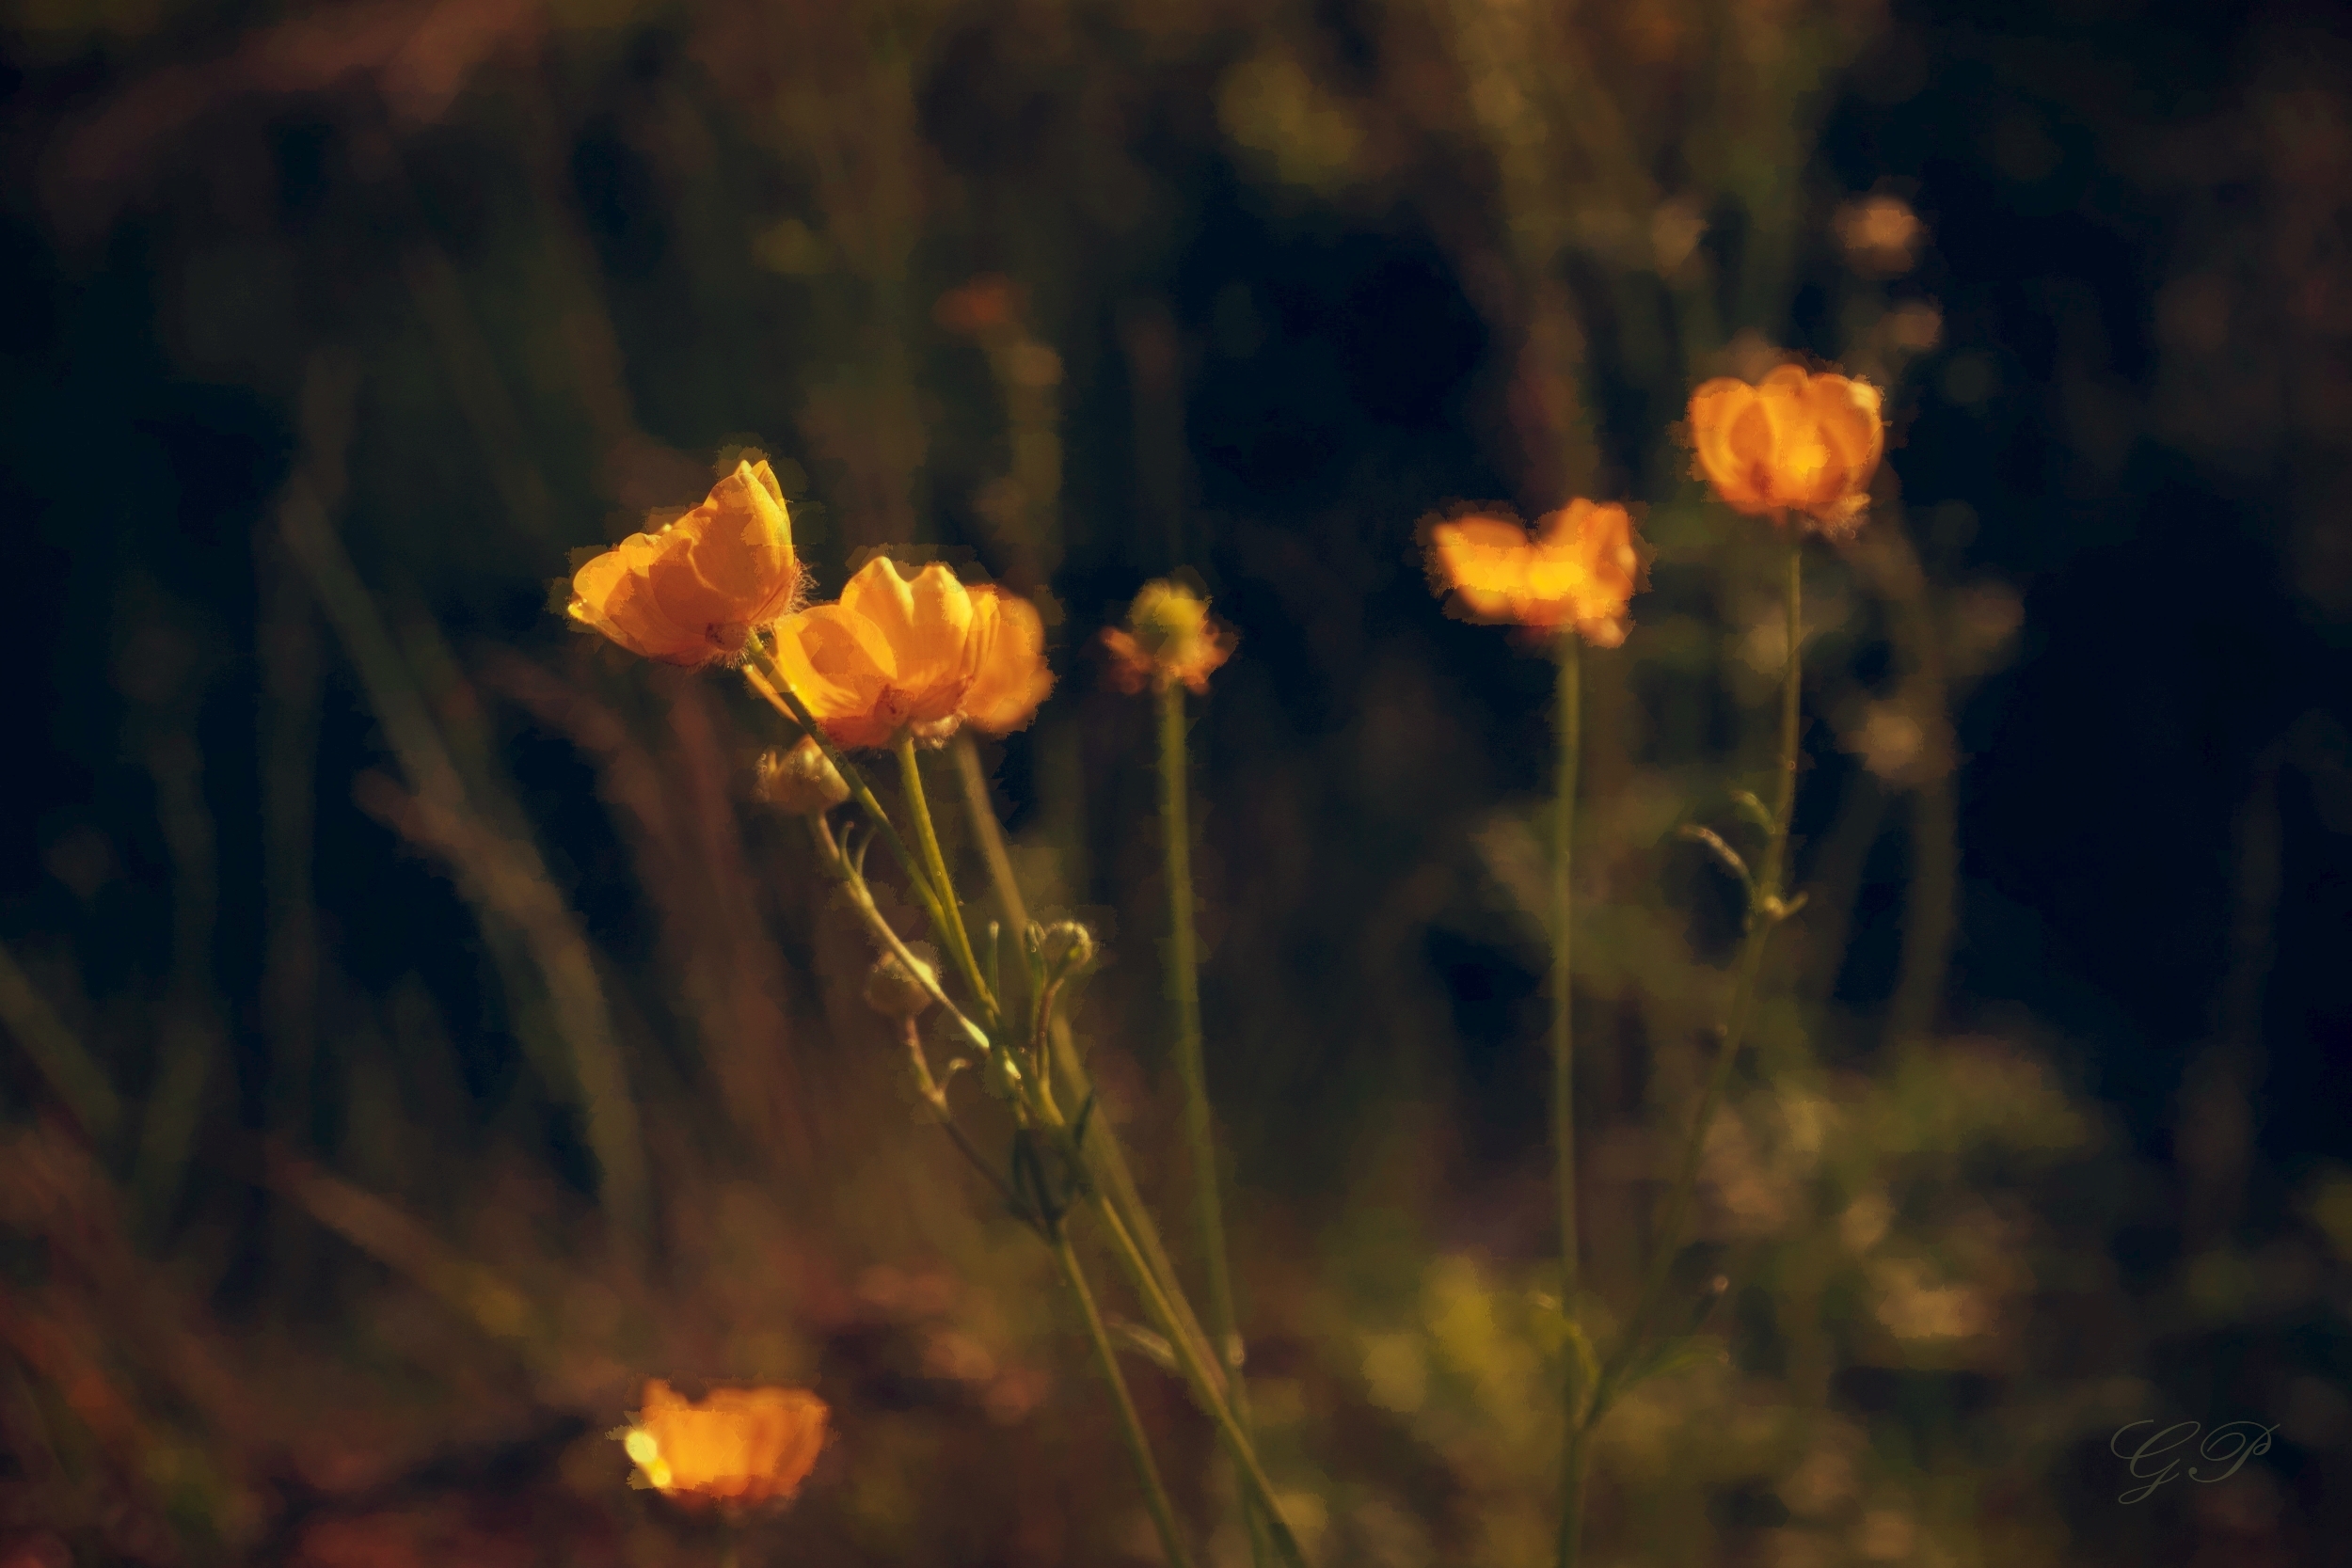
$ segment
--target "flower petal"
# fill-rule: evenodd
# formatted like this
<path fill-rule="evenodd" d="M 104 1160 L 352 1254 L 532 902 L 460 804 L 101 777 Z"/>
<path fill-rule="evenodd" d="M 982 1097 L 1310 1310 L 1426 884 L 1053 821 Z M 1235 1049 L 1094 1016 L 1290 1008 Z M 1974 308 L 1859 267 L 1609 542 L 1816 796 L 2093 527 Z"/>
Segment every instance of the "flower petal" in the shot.
<path fill-rule="evenodd" d="M 802 611 L 775 624 L 775 664 L 832 739 L 840 747 L 862 748 L 886 744 L 898 724 L 890 714 L 890 651 L 869 624 L 836 603 Z"/>
<path fill-rule="evenodd" d="M 1700 385 L 1690 400 L 1688 419 L 1699 469 L 1722 499 L 1736 510 L 1757 515 L 1772 510 L 1768 497 L 1756 481 L 1757 472 L 1770 456 L 1771 427 L 1757 408 L 1756 388 L 1731 378 L 1717 378 Z"/>
<path fill-rule="evenodd" d="M 1025 726 L 1053 687 L 1054 678 L 1044 660 L 1043 623 L 1038 610 L 1028 600 L 990 587 L 969 590 L 973 615 L 968 636 L 965 667 L 971 677 L 961 708 L 968 722 L 988 733 L 1001 735 Z"/>
<path fill-rule="evenodd" d="M 1514 521 L 1491 516 L 1471 516 L 1431 527 L 1430 546 L 1433 575 L 1455 594 L 1457 608 L 1470 619 L 1496 623 L 1516 621 L 1528 590 L 1532 550 L 1527 531 Z"/>

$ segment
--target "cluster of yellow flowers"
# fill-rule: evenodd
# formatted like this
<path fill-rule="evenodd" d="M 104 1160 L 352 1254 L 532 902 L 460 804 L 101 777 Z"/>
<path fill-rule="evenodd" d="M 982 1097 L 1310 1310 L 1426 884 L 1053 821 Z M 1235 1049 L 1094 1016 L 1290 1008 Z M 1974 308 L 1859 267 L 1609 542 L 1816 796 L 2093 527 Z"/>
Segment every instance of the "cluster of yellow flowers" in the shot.
<path fill-rule="evenodd" d="M 793 549 L 788 507 L 769 464 L 741 462 L 694 509 L 590 560 L 574 577 L 570 616 L 639 656 L 691 667 L 764 657 L 835 748 L 866 749 L 942 743 L 963 725 L 998 736 L 1027 725 L 1053 687 L 1040 611 L 1026 600 L 930 564 L 911 574 L 880 556 L 853 574 L 835 603 L 802 607 L 804 572 Z M 1836 536 L 1857 525 L 1884 445 L 1879 393 L 1866 383 L 1786 365 L 1756 383 L 1711 379 L 1692 395 L 1687 431 L 1699 471 L 1729 507 Z M 1432 581 L 1464 617 L 1613 647 L 1624 642 L 1645 562 L 1626 506 L 1577 499 L 1528 530 L 1513 519 L 1479 515 L 1431 525 L 1426 540 Z M 654 1380 L 636 1421 L 619 1434 L 643 1483 L 686 1504 L 748 1508 L 794 1497 L 824 1445 L 828 1409 L 812 1392 L 779 1388 L 721 1389 L 693 1403 Z M 1192 588 L 1166 581 L 1148 584 L 1132 604 L 1125 626 L 1102 634 L 1110 679 L 1125 691 L 1200 692 L 1232 651 L 1232 639 Z M 850 794 L 827 754 L 808 737 L 762 760 L 758 793 L 785 810 L 820 813 Z"/>
<path fill-rule="evenodd" d="M 1867 383 L 1791 364 L 1774 369 L 1756 384 L 1721 377 L 1698 386 L 1689 404 L 1687 431 L 1699 471 L 1724 504 L 1746 515 L 1773 517 L 1787 527 L 1792 517 L 1823 536 L 1841 536 L 1859 524 L 1884 446 L 1880 392 Z M 1511 519 L 1482 515 L 1432 525 L 1427 533 L 1432 581 L 1467 619 L 1549 633 L 1571 628 L 1594 646 L 1617 647 L 1627 637 L 1629 597 L 1643 586 L 1643 557 L 1626 507 L 1580 499 L 1543 518 L 1532 533 Z"/>
<path fill-rule="evenodd" d="M 764 634 L 772 657 L 835 745 L 851 749 L 888 747 L 903 733 L 937 744 L 965 722 L 989 733 L 1005 734 L 1026 725 L 1054 684 L 1045 663 L 1041 617 L 1030 602 L 990 586 L 967 587 L 944 565 L 931 564 L 908 577 L 888 558 L 875 558 L 850 578 L 837 603 L 795 609 L 805 575 L 793 547 L 788 509 L 769 462 L 744 462 L 714 486 L 704 502 L 654 532 L 633 534 L 580 568 L 574 578 L 570 616 L 641 656 L 692 667 L 742 657 Z"/>

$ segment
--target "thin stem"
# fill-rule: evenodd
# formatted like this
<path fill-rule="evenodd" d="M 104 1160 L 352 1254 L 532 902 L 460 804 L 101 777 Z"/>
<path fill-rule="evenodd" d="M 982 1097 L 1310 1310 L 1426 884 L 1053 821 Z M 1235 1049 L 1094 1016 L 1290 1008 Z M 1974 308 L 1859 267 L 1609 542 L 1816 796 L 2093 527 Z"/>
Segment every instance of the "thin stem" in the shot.
<path fill-rule="evenodd" d="M 1572 861 L 1581 753 L 1581 639 L 1573 628 L 1564 628 L 1559 636 L 1557 686 L 1558 778 L 1553 824 L 1552 932 L 1552 1111 L 1562 1269 L 1561 1309 L 1573 1322 L 1578 1312 L 1580 1249 L 1575 1145 L 1572 958 L 1573 897 Z M 1561 1568 L 1574 1568 L 1581 1543 L 1582 1492 L 1587 1430 L 1581 1421 L 1581 1362 L 1564 1356 L 1564 1421 L 1567 1438 L 1563 1457 L 1561 1523 L 1556 1557 Z"/>
<path fill-rule="evenodd" d="M 961 1125 L 955 1121 L 943 1085 L 931 1074 L 915 1020 L 901 1021 L 901 1037 L 918 1093 L 964 1158 L 986 1179 L 1009 1212 L 1026 1218 L 1027 1210 L 1000 1171 L 992 1164 Z"/>
<path fill-rule="evenodd" d="M 953 884 L 944 860 L 921 777 L 919 762 L 912 736 L 901 733 L 894 747 L 902 784 L 929 877 L 938 895 L 936 919 L 941 939 L 961 971 L 993 1032 L 997 1021 L 995 1000 L 987 986 L 971 945 Z"/>
<path fill-rule="evenodd" d="M 1787 573 L 1787 657 L 1784 674 L 1778 791 L 1763 870 L 1740 954 L 1734 993 L 1708 1085 L 1683 1150 L 1677 1177 L 1663 1209 L 1643 1295 L 1622 1340 L 1603 1371 L 1586 1418 L 1587 1424 L 1597 1422 L 1647 1336 L 1663 1301 L 1672 1262 L 1679 1248 L 1708 1132 L 1723 1100 L 1754 1009 L 1756 981 L 1765 947 L 1773 928 L 1791 912 L 1782 890 L 1799 757 L 1801 675 L 1802 574 L 1801 534 L 1789 528 Z"/>
<path fill-rule="evenodd" d="M 1557 1555 L 1561 1568 L 1576 1568 L 1580 1557 L 1583 1521 L 1585 1487 L 1590 1455 L 1590 1442 L 1597 1422 L 1597 1415 L 1580 1420 L 1572 1410 L 1565 1453 L 1561 1526 Z"/>
<path fill-rule="evenodd" d="M 749 648 L 753 658 L 764 671 L 749 663 L 743 670 L 748 685 L 803 729 L 845 780 L 855 801 L 881 833 L 935 925 L 941 918 L 936 895 L 913 855 L 858 768 L 829 739 L 770 652 L 755 637 Z"/>
<path fill-rule="evenodd" d="M 1251 1500 L 1261 1510 L 1276 1551 L 1288 1568 L 1307 1568 L 1303 1552 L 1276 1502 L 1272 1485 L 1257 1457 L 1248 1434 L 1240 1427 L 1222 1394 L 1222 1382 L 1196 1338 L 1185 1333 L 1166 1291 L 1142 1256 L 1115 1206 L 1097 1195 L 1093 1204 L 1114 1243 L 1114 1252 L 1155 1327 L 1168 1341 L 1197 1402 L 1209 1417 Z"/>
<path fill-rule="evenodd" d="M 1148 1440 L 1092 1294 L 1065 1231 L 1056 1226 L 1051 1242 L 1065 1282 L 1079 1307 L 1100 1370 L 1109 1388 L 1125 1440 L 1168 1562 L 1174 1568 L 1189 1568 L 1190 1560 L 1183 1544 L 1170 1500 L 1160 1477 Z"/>
<path fill-rule="evenodd" d="M 1157 1227 L 1136 1185 L 1121 1145 L 1107 1118 L 1094 1118 L 1081 1152 L 1091 1177 L 1118 1211 L 1142 1258 L 1163 1285 L 1185 1332 L 1205 1347 L 1207 1342 L 1177 1279 Z M 968 737 L 959 737 L 959 766 L 970 817 L 989 865 L 1000 908 L 1015 930 L 1026 929 L 1028 914 L 1004 846 L 1002 830 L 989 800 L 985 780 Z M 1047 1022 L 1051 1054 L 1048 1071 L 1071 1103 L 1083 1103 L 1092 1092 L 1090 1079 L 1073 1040 L 1067 1020 L 1057 1012 Z"/>
<path fill-rule="evenodd" d="M 963 789 L 968 815 L 990 872 L 1002 914 L 1009 930 L 1017 936 L 1028 925 L 1028 914 L 1015 878 L 1000 824 L 992 804 L 977 747 L 968 733 L 959 733 L 952 742 L 960 781 Z"/>
<path fill-rule="evenodd" d="M 1226 1246 L 1214 1127 L 1206 1083 L 1199 992 L 1195 899 L 1189 855 L 1188 774 L 1184 687 L 1169 681 L 1159 693 L 1159 785 L 1170 919 L 1167 987 L 1176 1016 L 1176 1060 L 1184 1093 L 1184 1121 L 1195 1184 L 1195 1209 L 1203 1265 L 1208 1280 L 1211 1323 L 1218 1351 L 1230 1370 L 1229 1397 L 1236 1420 L 1248 1431 L 1249 1421 L 1241 1375 L 1240 1336 Z"/>
<path fill-rule="evenodd" d="M 1552 1103 L 1563 1275 L 1562 1309 L 1573 1316 L 1579 1286 L 1580 1255 L 1575 1160 L 1572 991 L 1572 863 L 1581 746 L 1581 638 L 1571 629 L 1560 637 L 1557 702 L 1559 752 L 1557 797 L 1554 805 L 1554 849 L 1552 887 L 1553 1099 Z"/>
<path fill-rule="evenodd" d="M 960 1027 L 969 1041 L 985 1052 L 993 1048 L 990 1037 L 961 1011 L 940 987 L 929 965 L 920 961 L 879 911 L 862 875 L 835 843 L 821 814 L 808 817 L 824 867 L 842 884 L 864 923 L 886 951 L 896 958 L 931 999 Z"/>
<path fill-rule="evenodd" d="M 1242 1365 L 1245 1359 L 1227 1248 L 1213 1116 L 1206 1081 L 1199 990 L 1195 894 L 1190 863 L 1189 780 L 1184 687 L 1171 679 L 1158 692 L 1160 802 L 1169 908 L 1167 990 L 1175 1011 L 1177 1066 L 1184 1095 L 1184 1125 L 1194 1180 L 1194 1208 L 1202 1264 L 1206 1275 L 1214 1345 L 1227 1371 L 1227 1399 L 1236 1424 L 1247 1433 L 1252 1428 Z M 1263 1532 L 1254 1510 L 1245 1510 L 1254 1561 L 1263 1561 Z"/>

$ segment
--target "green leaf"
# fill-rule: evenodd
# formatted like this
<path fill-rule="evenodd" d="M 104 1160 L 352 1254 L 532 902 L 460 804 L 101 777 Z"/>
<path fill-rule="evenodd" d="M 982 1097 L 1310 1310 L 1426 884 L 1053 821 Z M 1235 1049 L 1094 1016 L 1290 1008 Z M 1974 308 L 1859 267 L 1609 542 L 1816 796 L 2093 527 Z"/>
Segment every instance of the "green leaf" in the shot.
<path fill-rule="evenodd" d="M 1740 814 L 1769 835 L 1773 832 L 1774 822 L 1772 815 L 1760 799 L 1751 791 L 1738 790 L 1733 792 L 1731 798 Z"/>
<path fill-rule="evenodd" d="M 1182 1370 L 1168 1339 L 1152 1330 L 1130 1321 L 1112 1317 L 1107 1325 L 1110 1332 L 1126 1348 L 1138 1353 L 1171 1375 L 1182 1375 Z"/>
<path fill-rule="evenodd" d="M 1673 1375 L 1705 1365 L 1723 1365 L 1728 1357 L 1721 1340 L 1708 1337 L 1693 1336 L 1666 1340 L 1645 1354 L 1624 1379 L 1623 1387 L 1629 1389 L 1650 1379 Z"/>
<path fill-rule="evenodd" d="M 1581 1411 L 1587 1398 L 1597 1386 L 1600 1373 L 1599 1360 L 1592 1341 L 1580 1323 L 1567 1319 L 1565 1323 L 1568 1354 L 1569 1379 L 1567 1401 L 1571 1413 Z"/>

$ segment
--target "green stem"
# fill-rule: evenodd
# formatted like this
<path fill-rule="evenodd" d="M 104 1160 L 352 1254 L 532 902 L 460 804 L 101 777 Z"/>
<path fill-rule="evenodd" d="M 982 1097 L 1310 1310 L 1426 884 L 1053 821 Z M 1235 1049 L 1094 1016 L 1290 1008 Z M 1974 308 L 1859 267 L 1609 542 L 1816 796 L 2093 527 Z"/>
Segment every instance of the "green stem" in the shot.
<path fill-rule="evenodd" d="M 1159 693 L 1159 784 L 1170 918 L 1167 984 L 1176 1015 L 1176 1058 L 1184 1094 L 1184 1123 L 1195 1183 L 1195 1209 L 1203 1265 L 1208 1280 L 1211 1324 L 1220 1354 L 1231 1370 L 1229 1398 L 1236 1418 L 1247 1431 L 1249 1422 L 1240 1372 L 1241 1342 L 1225 1239 L 1213 1119 L 1206 1084 L 1199 993 L 1195 898 L 1189 856 L 1188 773 L 1184 687 L 1169 681 Z"/>
<path fill-rule="evenodd" d="M 981 973 L 968 937 L 954 887 L 944 860 L 922 782 L 919 762 L 912 736 L 901 733 L 894 747 L 902 784 L 928 875 L 937 894 L 936 924 L 942 942 L 960 970 L 993 1035 L 997 1027 L 995 1001 Z"/>
<path fill-rule="evenodd" d="M 1272 1486 L 1248 1436 L 1235 1418 L 1223 1395 L 1223 1380 L 1203 1354 L 1199 1338 L 1184 1332 L 1168 1294 L 1143 1257 L 1114 1205 L 1097 1194 L 1093 1204 L 1113 1242 L 1113 1251 L 1158 1332 L 1168 1340 L 1181 1370 L 1239 1473 L 1249 1499 L 1261 1512 L 1277 1554 L 1289 1568 L 1307 1568 L 1303 1552 L 1276 1502 Z"/>
<path fill-rule="evenodd" d="M 858 768 L 829 739 L 768 649 L 755 637 L 749 648 L 757 670 L 746 669 L 755 689 L 778 704 L 813 740 L 844 779 L 854 800 L 890 848 L 935 927 L 944 918 L 930 882 Z"/>
<path fill-rule="evenodd" d="M 1183 1291 L 1152 1213 L 1143 1203 L 1117 1133 L 1106 1117 L 1092 1119 L 1082 1151 L 1089 1175 L 1118 1212 L 1135 1244 L 1168 1296 L 1183 1330 L 1211 1356 L 1206 1338 Z M 991 871 L 1001 910 L 1015 930 L 1025 930 L 1029 919 L 977 757 L 967 739 L 961 739 L 959 767 L 970 818 Z M 1094 1090 L 1065 1018 L 1057 1012 L 1050 1021 L 1051 1077 L 1070 1104 L 1083 1103 Z"/>
<path fill-rule="evenodd" d="M 1562 1268 L 1561 1309 L 1573 1323 L 1578 1313 L 1580 1254 L 1575 1145 L 1572 997 L 1573 848 L 1581 749 L 1581 639 L 1572 627 L 1559 633 L 1557 687 L 1558 784 L 1555 800 L 1552 894 L 1552 1110 Z M 1562 1519 L 1557 1553 L 1560 1568 L 1574 1568 L 1579 1549 L 1586 1431 L 1581 1421 L 1581 1363 L 1569 1355 L 1563 1388 L 1565 1424 L 1567 1434 L 1562 1476 Z"/>
<path fill-rule="evenodd" d="M 1585 1423 L 1597 1422 L 1648 1335 L 1665 1296 L 1672 1261 L 1679 1249 L 1708 1131 L 1723 1101 L 1754 1009 L 1756 981 L 1771 931 L 1790 912 L 1782 889 L 1799 757 L 1802 600 L 1802 534 L 1788 528 L 1787 589 L 1787 657 L 1783 683 L 1778 790 L 1764 865 L 1740 952 L 1734 991 L 1718 1053 L 1661 1220 L 1644 1291 L 1624 1338 L 1602 1373 Z"/>
<path fill-rule="evenodd" d="M 1572 998 L 1572 861 L 1581 744 L 1580 637 L 1571 629 L 1560 636 L 1557 699 L 1559 734 L 1558 787 L 1554 809 L 1554 853 L 1552 872 L 1553 1120 L 1563 1275 L 1562 1308 L 1572 1317 L 1576 1310 L 1580 1263 L 1575 1155 Z"/>
<path fill-rule="evenodd" d="M 1160 801 L 1170 918 L 1167 985 L 1176 1016 L 1176 1061 L 1184 1094 L 1184 1123 L 1194 1180 L 1194 1210 L 1207 1286 L 1214 1345 L 1227 1371 L 1227 1399 L 1236 1423 L 1248 1433 L 1251 1424 L 1243 1370 L 1244 1354 L 1227 1248 L 1213 1116 L 1206 1081 L 1199 992 L 1195 895 L 1190 863 L 1189 778 L 1184 688 L 1171 679 L 1158 691 Z M 1255 1511 L 1245 1510 L 1254 1561 L 1263 1562 L 1264 1541 Z"/>
<path fill-rule="evenodd" d="M 1564 1469 L 1562 1519 L 1557 1556 L 1561 1568 L 1575 1568 L 1580 1557 L 1583 1522 L 1585 1484 L 1590 1454 L 1590 1442 L 1597 1424 L 1597 1417 L 1580 1419 L 1572 1410 Z"/>
<path fill-rule="evenodd" d="M 1056 1226 L 1051 1242 L 1065 1282 L 1079 1308 L 1101 1370 L 1111 1393 L 1120 1426 L 1168 1562 L 1173 1568 L 1189 1568 L 1190 1561 L 1179 1532 L 1173 1509 L 1160 1477 L 1149 1443 L 1092 1294 L 1065 1231 Z"/>

